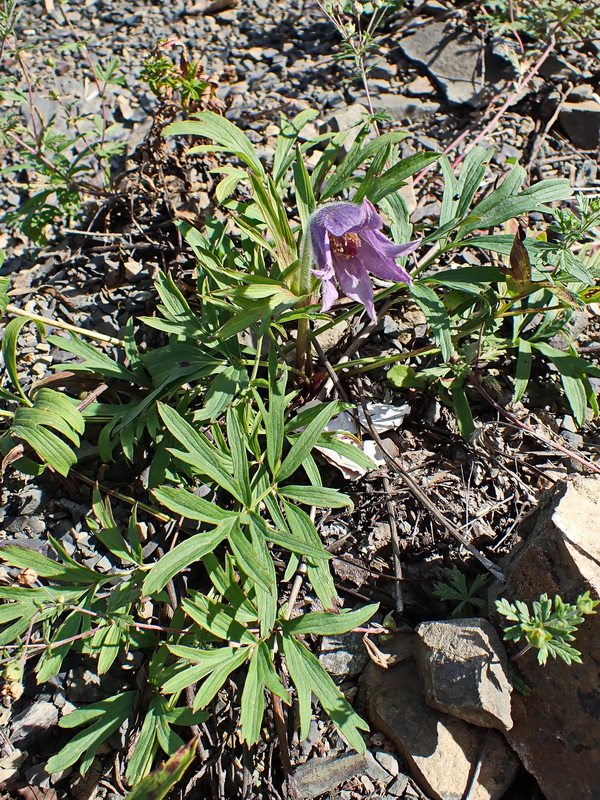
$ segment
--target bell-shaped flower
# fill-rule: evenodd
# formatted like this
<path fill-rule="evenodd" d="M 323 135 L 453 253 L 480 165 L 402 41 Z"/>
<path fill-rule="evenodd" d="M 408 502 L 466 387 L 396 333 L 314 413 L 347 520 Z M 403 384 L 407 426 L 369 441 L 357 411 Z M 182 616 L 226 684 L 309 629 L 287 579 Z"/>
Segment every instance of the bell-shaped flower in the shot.
<path fill-rule="evenodd" d="M 395 263 L 395 259 L 412 253 L 420 244 L 420 240 L 398 246 L 381 233 L 382 220 L 369 200 L 363 199 L 361 206 L 348 202 L 336 202 L 318 208 L 309 219 L 309 234 L 316 268 L 312 273 L 322 281 L 322 311 L 328 311 L 339 296 L 337 285 L 348 298 L 363 304 L 370 318 L 376 320 L 373 298 L 373 289 L 368 272 L 383 280 L 411 284 L 411 279 L 406 270 Z"/>

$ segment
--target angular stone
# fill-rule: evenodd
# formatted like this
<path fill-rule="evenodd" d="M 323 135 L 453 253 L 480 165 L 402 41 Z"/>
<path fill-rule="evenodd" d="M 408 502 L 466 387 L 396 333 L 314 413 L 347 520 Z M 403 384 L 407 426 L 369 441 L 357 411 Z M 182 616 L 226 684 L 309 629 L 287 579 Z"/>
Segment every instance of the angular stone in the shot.
<path fill-rule="evenodd" d="M 373 754 L 378 763 L 393 777 L 397 776 L 400 770 L 397 756 L 392 753 L 384 751 L 379 751 Z"/>
<path fill-rule="evenodd" d="M 11 726 L 11 731 L 10 740 L 13 745 L 19 745 L 21 749 L 49 729 L 53 727 L 58 721 L 59 712 L 54 704 L 46 701 L 39 700 L 34 702 L 22 712 L 14 717 Z"/>
<path fill-rule="evenodd" d="M 329 130 L 336 132 L 349 130 L 349 133 L 344 143 L 343 148 L 347 153 L 356 139 L 361 129 L 361 124 L 369 114 L 367 107 L 359 103 L 354 103 L 341 109 L 336 109 L 328 119 L 326 123 L 321 129 L 323 133 Z M 366 139 L 374 138 L 373 131 L 368 132 Z"/>
<path fill-rule="evenodd" d="M 431 102 L 414 97 L 407 97 L 400 94 L 394 94 L 382 93 L 372 98 L 372 104 L 375 112 L 387 112 L 395 121 L 407 121 L 411 122 L 430 118 L 440 111 L 437 103 Z"/>
<path fill-rule="evenodd" d="M 549 659 L 545 666 L 538 665 L 535 650 L 530 651 L 515 662 L 522 677 L 532 690 L 527 698 L 515 691 L 512 700 L 513 728 L 505 735 L 526 767 L 536 778 L 547 800 L 598 800 L 600 781 L 600 688 L 598 674 L 600 662 L 600 614 L 586 616 L 572 644 L 582 652 L 582 663 L 569 666 L 559 659 Z M 572 602 L 588 589 L 597 600 L 600 593 L 600 477 L 580 477 L 571 482 L 558 484 L 540 500 L 538 507 L 522 524 L 519 532 L 525 541 L 503 567 L 508 582 L 495 593 L 511 601 L 520 600 L 530 603 L 545 592 L 551 597 L 558 594 L 566 601 Z"/>
<path fill-rule="evenodd" d="M 368 761 L 366 755 L 354 754 L 346 756 L 331 758 L 311 758 L 294 771 L 294 785 L 302 798 L 308 800 L 330 791 L 359 773 L 366 773 Z"/>
<path fill-rule="evenodd" d="M 434 88 L 428 78 L 424 76 L 418 76 L 404 87 L 409 96 L 418 96 L 429 95 L 434 92 Z"/>
<path fill-rule="evenodd" d="M 506 652 L 495 629 L 486 619 L 458 619 L 420 624 L 416 629 L 419 636 L 414 649 L 426 701 L 431 706 L 475 725 L 496 728 L 503 731 L 512 728 L 511 709 L 511 694 L 512 688 L 508 675 Z"/>
<path fill-rule="evenodd" d="M 340 677 L 351 677 L 359 675 L 365 667 L 369 659 L 365 646 L 362 640 L 362 634 L 350 633 L 334 636 L 323 637 L 319 659 L 320 663 L 329 674 Z"/>
<path fill-rule="evenodd" d="M 569 139 L 575 146 L 585 150 L 595 150 L 600 144 L 600 103 L 593 99 L 575 103 L 565 103 L 560 111 L 559 120 Z"/>
<path fill-rule="evenodd" d="M 360 681 L 360 697 L 372 724 L 393 742 L 398 752 L 405 760 L 413 778 L 433 800 L 461 800 L 469 785 L 476 765 L 481 758 L 481 767 L 470 795 L 470 800 L 499 800 L 514 778 L 519 762 L 499 732 L 474 726 L 462 720 L 434 709 L 426 704 L 415 662 L 410 656 L 412 635 L 398 634 L 382 648 L 405 660 L 386 670 L 370 662 Z"/>

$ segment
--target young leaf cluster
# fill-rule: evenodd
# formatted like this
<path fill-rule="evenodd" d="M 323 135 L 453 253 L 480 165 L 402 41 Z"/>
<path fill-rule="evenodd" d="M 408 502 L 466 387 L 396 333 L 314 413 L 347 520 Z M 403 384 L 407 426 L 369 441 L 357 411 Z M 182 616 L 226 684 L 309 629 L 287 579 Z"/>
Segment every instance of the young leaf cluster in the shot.
<path fill-rule="evenodd" d="M 570 644 L 575 638 L 574 634 L 582 623 L 586 614 L 594 614 L 599 601 L 591 599 L 589 591 L 578 597 L 574 604 L 566 603 L 557 594 L 552 602 L 545 593 L 537 601 L 533 601 L 531 609 L 522 601 L 510 602 L 504 598 L 496 602 L 497 611 L 515 624 L 504 627 L 504 639 L 517 642 L 523 639 L 528 643 L 525 649 L 536 648 L 538 663 L 544 666 L 549 656 L 562 659 L 566 664 L 581 663 L 581 652 Z"/>
<path fill-rule="evenodd" d="M 445 570 L 446 576 L 446 583 L 436 582 L 432 593 L 439 599 L 457 604 L 452 610 L 451 617 L 456 618 L 477 614 L 481 615 L 487 607 L 487 601 L 480 595 L 488 579 L 486 575 L 477 575 L 468 585 L 466 575 L 454 564 L 451 568 Z"/>

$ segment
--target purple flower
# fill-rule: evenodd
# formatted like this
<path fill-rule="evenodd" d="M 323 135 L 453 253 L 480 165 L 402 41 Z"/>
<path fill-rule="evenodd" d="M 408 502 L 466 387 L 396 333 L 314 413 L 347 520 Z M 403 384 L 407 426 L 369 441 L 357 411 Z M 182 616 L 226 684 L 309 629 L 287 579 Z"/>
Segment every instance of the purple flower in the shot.
<path fill-rule="evenodd" d="M 395 263 L 395 259 L 410 254 L 418 247 L 420 240 L 397 246 L 381 233 L 382 220 L 369 200 L 364 199 L 361 206 L 348 202 L 336 202 L 317 209 L 309 219 L 309 230 L 313 254 L 317 268 L 312 273 L 322 281 L 322 311 L 328 311 L 339 296 L 336 282 L 347 297 L 363 304 L 372 321 L 376 321 L 371 280 L 367 271 L 384 280 L 411 284 L 411 279 L 406 271 Z"/>

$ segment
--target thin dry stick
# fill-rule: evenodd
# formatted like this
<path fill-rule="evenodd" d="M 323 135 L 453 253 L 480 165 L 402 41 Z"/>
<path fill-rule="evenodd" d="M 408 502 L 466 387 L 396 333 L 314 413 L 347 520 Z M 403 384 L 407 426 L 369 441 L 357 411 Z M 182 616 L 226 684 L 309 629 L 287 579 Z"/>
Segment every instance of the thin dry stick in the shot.
<path fill-rule="evenodd" d="M 374 427 L 361 390 L 358 398 L 364 412 L 368 429 L 378 445 L 387 464 L 398 473 L 402 480 L 415 497 L 448 532 L 464 546 L 466 550 L 484 566 L 492 575 L 503 583 L 507 581 L 498 567 L 475 548 L 439 509 L 436 505 L 421 489 L 407 472 L 402 468 L 398 462 L 387 453 L 383 441 Z"/>
<path fill-rule="evenodd" d="M 517 427 L 528 432 L 531 435 L 544 444 L 573 459 L 598 474 L 600 474 L 600 467 L 577 453 L 549 439 L 543 437 L 531 427 L 522 422 L 515 416 L 509 412 L 497 403 L 493 399 L 474 376 L 471 376 L 470 382 L 487 402 L 491 404 L 494 409 Z"/>
<path fill-rule="evenodd" d="M 510 105 L 514 103 L 527 85 L 537 73 L 554 48 L 555 44 L 555 37 L 552 35 L 548 44 L 543 53 L 527 75 L 517 83 L 515 87 L 499 110 L 471 143 L 467 145 L 460 155 L 454 161 L 452 166 L 456 167 L 466 156 L 489 132 L 495 128 L 498 122 Z"/>
<path fill-rule="evenodd" d="M 110 489 L 76 470 L 72 469 L 69 475 L 87 484 L 112 497 L 114 497 L 127 503 L 132 506 L 136 506 L 155 518 L 166 523 L 172 522 L 173 518 L 156 510 L 150 506 L 120 492 Z"/>
<path fill-rule="evenodd" d="M 453 163 L 453 167 L 457 166 L 465 157 L 496 125 L 507 109 L 517 98 L 536 74 L 553 49 L 556 42 L 553 35 L 546 49 L 528 74 L 520 81 L 516 85 L 500 109 Z M 470 126 L 453 140 L 441 153 L 445 155 L 458 146 L 469 134 L 474 126 Z M 435 162 L 423 169 L 413 180 L 416 185 L 434 166 Z M 486 114 L 501 93 L 497 93 L 486 109 Z"/>
<path fill-rule="evenodd" d="M 288 743 L 283 706 L 281 698 L 277 695 L 271 692 L 275 724 L 279 740 L 281 764 L 286 774 L 291 775 L 293 771 Z"/>
<path fill-rule="evenodd" d="M 77 410 L 81 412 L 82 411 L 98 399 L 101 394 L 108 389 L 108 383 L 101 383 L 101 384 L 87 394 L 87 395 L 81 402 L 77 404 Z"/>
<path fill-rule="evenodd" d="M 325 384 L 322 391 L 322 396 L 326 396 L 329 392 L 332 385 L 335 387 L 341 400 L 345 402 L 349 399 L 334 369 L 317 339 L 315 337 L 313 344 L 321 362 L 324 366 L 329 376 L 329 380 Z"/>
<path fill-rule="evenodd" d="M 570 84 L 562 94 L 559 102 L 553 114 L 545 125 L 542 133 L 537 136 L 534 142 L 528 162 L 527 166 L 530 169 L 536 165 L 537 156 L 552 127 L 557 120 L 568 97 L 575 87 L 574 84 Z"/>
<path fill-rule="evenodd" d="M 389 298 L 386 302 L 377 315 L 375 322 L 369 322 L 357 337 L 353 341 L 351 345 L 347 348 L 339 359 L 338 364 L 345 363 L 358 351 L 373 332 L 381 320 L 396 301 L 395 298 Z"/>
<path fill-rule="evenodd" d="M 403 574 L 397 526 L 396 521 L 396 512 L 394 500 L 388 499 L 386 503 L 390 528 L 393 553 L 395 579 L 395 585 L 394 589 L 395 597 L 396 611 L 401 614 L 404 609 L 402 586 Z M 392 490 L 389 480 L 386 475 L 383 479 L 384 490 L 389 494 Z"/>
<path fill-rule="evenodd" d="M 108 119 L 105 94 L 106 84 L 103 88 L 98 77 L 96 69 L 90 55 L 86 42 L 81 39 L 61 2 L 60 5 L 60 10 L 74 40 L 80 47 L 88 64 L 92 75 L 92 79 L 96 87 L 101 105 L 102 126 L 101 141 L 101 146 L 104 146 L 106 138 L 106 132 L 108 128 Z M 96 156 L 97 159 L 100 163 L 100 159 Z"/>
<path fill-rule="evenodd" d="M 290 592 L 286 609 L 283 615 L 283 619 L 289 619 L 295 605 L 304 577 L 307 573 L 307 567 L 304 556 L 302 556 L 299 563 Z M 310 509 L 309 516 L 314 525 L 316 514 L 316 507 L 312 506 Z"/>

